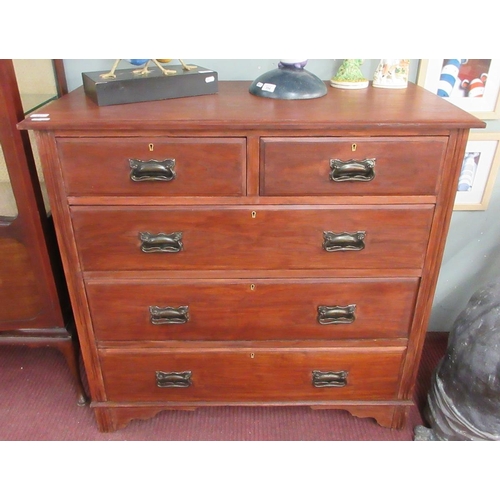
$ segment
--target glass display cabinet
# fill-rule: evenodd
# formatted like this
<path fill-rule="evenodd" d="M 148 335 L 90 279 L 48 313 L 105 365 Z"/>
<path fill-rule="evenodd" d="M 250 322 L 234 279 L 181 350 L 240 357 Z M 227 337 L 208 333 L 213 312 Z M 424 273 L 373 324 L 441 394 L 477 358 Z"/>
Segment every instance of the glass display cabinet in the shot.
<path fill-rule="evenodd" d="M 16 125 L 28 113 L 45 103 L 67 92 L 62 60 L 13 60 L 1 59 L 0 64 L 0 344 L 18 344 L 33 347 L 51 346 L 63 352 L 75 380 L 78 404 L 85 405 L 86 399 L 79 368 L 79 349 L 51 216 L 51 211 L 45 192 L 44 181 L 35 145 L 26 131 L 17 130 Z"/>

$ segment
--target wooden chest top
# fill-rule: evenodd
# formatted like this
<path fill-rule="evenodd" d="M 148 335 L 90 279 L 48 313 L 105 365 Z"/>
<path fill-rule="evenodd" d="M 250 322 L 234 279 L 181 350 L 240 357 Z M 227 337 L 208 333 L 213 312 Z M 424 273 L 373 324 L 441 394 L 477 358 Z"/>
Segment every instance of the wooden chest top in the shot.
<path fill-rule="evenodd" d="M 335 129 L 339 130 L 377 128 L 383 129 L 392 128 L 418 129 L 423 127 L 442 128 L 485 128 L 483 122 L 419 86 L 410 83 L 406 89 L 389 90 L 370 87 L 354 91 L 329 88 L 326 96 L 316 99 L 286 101 L 257 97 L 248 92 L 249 82 L 219 82 L 219 94 L 112 106 L 99 107 L 85 95 L 82 87 L 49 104 L 36 113 L 49 113 L 47 120 L 39 121 L 29 117 L 19 125 L 21 129 L 49 130 L 109 130 L 120 131 L 155 130 L 166 127 L 170 130 L 181 130 L 274 129 L 291 130 L 304 128 L 305 123 L 309 130 Z"/>

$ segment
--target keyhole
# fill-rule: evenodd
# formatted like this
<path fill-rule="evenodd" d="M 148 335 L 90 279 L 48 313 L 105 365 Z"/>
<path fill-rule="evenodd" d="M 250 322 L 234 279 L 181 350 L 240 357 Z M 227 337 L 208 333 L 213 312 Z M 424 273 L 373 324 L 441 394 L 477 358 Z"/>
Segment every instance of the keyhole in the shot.
<path fill-rule="evenodd" d="M 252 353 L 250 355 L 251 359 L 254 359 L 255 355 L 256 354 Z"/>
<path fill-rule="evenodd" d="M 150 152 L 153 152 L 154 148 L 154 144 L 153 143 L 149 143 L 148 147 Z"/>
<path fill-rule="evenodd" d="M 255 219 L 257 214 L 256 215 L 256 211 L 252 211 L 251 213 L 251 217 L 254 219 Z"/>
<path fill-rule="evenodd" d="M 357 148 L 357 144 L 353 143 L 351 147 L 353 153 L 354 152 L 355 152 Z"/>
<path fill-rule="evenodd" d="M 255 289 L 255 284 L 251 284 L 250 287 L 251 291 L 254 291 Z"/>

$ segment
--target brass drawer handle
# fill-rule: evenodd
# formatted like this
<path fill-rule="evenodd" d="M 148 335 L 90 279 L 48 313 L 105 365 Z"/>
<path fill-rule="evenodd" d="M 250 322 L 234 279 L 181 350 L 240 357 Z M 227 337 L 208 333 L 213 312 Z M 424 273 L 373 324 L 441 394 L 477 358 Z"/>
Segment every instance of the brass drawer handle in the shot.
<path fill-rule="evenodd" d="M 355 315 L 356 308 L 356 304 L 351 304 L 346 306 L 318 306 L 317 310 L 318 310 L 317 320 L 321 325 L 342 324 L 350 324 L 354 322 L 356 318 Z"/>
<path fill-rule="evenodd" d="M 337 159 L 330 159 L 330 166 L 331 170 L 330 175 L 330 180 L 336 182 L 351 182 L 353 181 L 368 182 L 374 179 L 375 175 L 374 169 L 376 160 L 374 159 L 355 160 L 353 159 L 345 161 Z"/>
<path fill-rule="evenodd" d="M 348 232 L 336 233 L 329 231 L 324 231 L 323 234 L 324 241 L 323 242 L 323 249 L 328 252 L 345 251 L 359 251 L 365 248 L 364 240 L 366 236 L 366 231 Z"/>
<path fill-rule="evenodd" d="M 156 371 L 156 383 L 159 388 L 186 388 L 192 385 L 191 377 L 192 373 L 191 371 L 177 372 L 170 372 Z"/>
<path fill-rule="evenodd" d="M 348 371 L 338 371 L 336 372 L 332 371 L 326 372 L 317 370 L 313 370 L 312 375 L 312 383 L 314 387 L 322 388 L 327 387 L 343 387 L 347 385 L 347 381 Z"/>
<path fill-rule="evenodd" d="M 169 234 L 161 233 L 153 234 L 149 232 L 139 232 L 139 238 L 141 242 L 141 251 L 148 253 L 158 252 L 171 253 L 176 253 L 183 250 L 182 232 L 174 232 Z"/>
<path fill-rule="evenodd" d="M 166 159 L 161 161 L 157 160 L 152 160 L 146 161 L 134 159 L 129 159 L 129 163 L 131 170 L 130 175 L 130 179 L 135 182 L 152 181 L 159 181 L 168 182 L 173 181 L 176 177 L 176 172 L 174 171 L 175 165 L 175 159 Z"/>
<path fill-rule="evenodd" d="M 165 307 L 153 306 L 149 306 L 150 315 L 150 319 L 151 323 L 155 325 L 170 324 L 186 324 L 189 320 L 189 306 L 170 307 L 170 306 Z"/>

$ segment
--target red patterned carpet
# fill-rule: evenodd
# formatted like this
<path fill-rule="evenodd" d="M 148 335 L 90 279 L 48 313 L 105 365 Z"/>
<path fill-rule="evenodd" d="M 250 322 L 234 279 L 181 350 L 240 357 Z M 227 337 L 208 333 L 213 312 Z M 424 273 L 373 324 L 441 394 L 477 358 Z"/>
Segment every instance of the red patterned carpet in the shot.
<path fill-rule="evenodd" d="M 62 356 L 57 350 L 46 348 L 9 347 L 1 346 L 0 354 L 0 441 L 7 441 L 363 441 L 411 441 L 413 437 L 413 428 L 422 423 L 419 409 L 423 409 L 433 370 L 445 352 L 447 337 L 443 334 L 429 334 L 424 348 L 415 397 L 416 406 L 411 409 L 408 425 L 404 430 L 393 430 L 382 428 L 372 419 L 357 418 L 344 411 L 314 411 L 309 408 L 292 407 L 209 407 L 192 412 L 174 411 L 161 413 L 149 420 L 132 422 L 125 428 L 113 433 L 100 433 L 97 428 L 92 410 L 88 406 L 82 407 L 77 406 L 73 380 Z"/>

